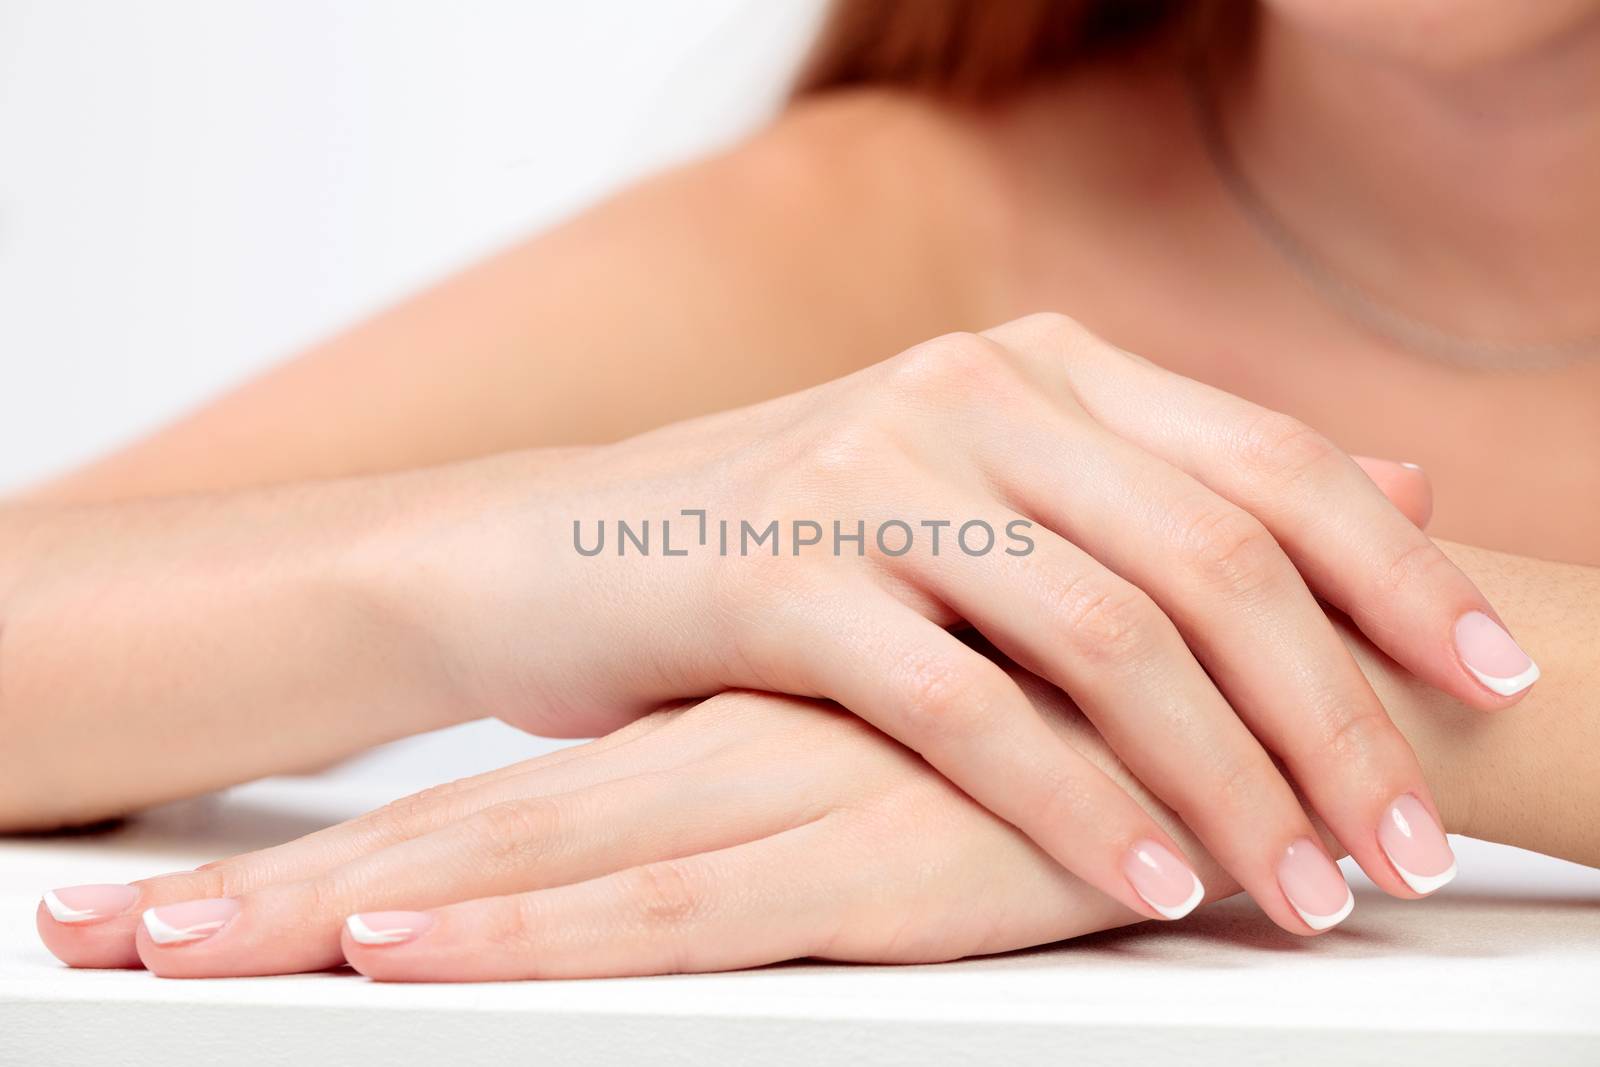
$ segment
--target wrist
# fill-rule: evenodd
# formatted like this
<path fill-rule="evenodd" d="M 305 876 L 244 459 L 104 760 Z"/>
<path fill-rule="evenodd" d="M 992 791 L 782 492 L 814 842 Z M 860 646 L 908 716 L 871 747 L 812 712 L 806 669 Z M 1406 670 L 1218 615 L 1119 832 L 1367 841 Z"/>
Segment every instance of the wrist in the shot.
<path fill-rule="evenodd" d="M 1448 832 L 1514 845 L 1590 864 L 1600 861 L 1600 838 L 1586 814 L 1600 809 L 1600 783 L 1593 771 L 1593 753 L 1600 744 L 1600 719 L 1594 694 L 1600 670 L 1593 643 L 1600 626 L 1600 570 L 1532 560 L 1445 543 L 1446 551 L 1492 600 L 1543 670 L 1542 678 L 1515 706 L 1492 712 L 1473 710 L 1414 679 L 1357 637 L 1351 643 L 1379 695 L 1420 759 Z"/>
<path fill-rule="evenodd" d="M 351 485 L 360 499 L 345 522 L 325 540 L 315 580 L 336 588 L 369 630 L 368 643 L 383 650 L 392 678 L 373 689 L 392 702 L 389 713 L 404 719 L 404 733 L 424 732 L 483 717 L 452 630 L 452 597 L 460 580 L 451 574 L 453 547 L 472 517 L 453 508 L 452 466 L 376 476 Z"/>
<path fill-rule="evenodd" d="M 497 715 L 539 733 L 559 735 L 568 658 L 562 650 L 581 634 L 599 633 L 601 621 L 584 615 L 582 628 L 570 625 L 577 616 L 564 607 L 583 599 L 567 560 L 557 552 L 561 508 L 577 491 L 571 474 L 592 450 L 576 448 L 509 453 L 385 477 L 374 488 L 386 501 L 384 513 L 359 541 L 359 584 L 370 591 L 396 643 L 425 673 L 444 725 Z"/>

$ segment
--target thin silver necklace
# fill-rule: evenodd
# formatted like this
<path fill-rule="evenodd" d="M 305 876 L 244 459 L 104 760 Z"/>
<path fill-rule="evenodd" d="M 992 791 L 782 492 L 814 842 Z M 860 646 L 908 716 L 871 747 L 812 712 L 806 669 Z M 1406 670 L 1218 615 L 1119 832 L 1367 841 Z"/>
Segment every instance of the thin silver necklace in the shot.
<path fill-rule="evenodd" d="M 1187 81 L 1199 133 L 1213 170 L 1248 223 L 1325 303 L 1367 330 L 1410 351 L 1453 364 L 1489 369 L 1535 369 L 1561 366 L 1600 354 L 1600 335 L 1545 343 L 1510 343 L 1456 335 L 1400 311 L 1333 270 L 1297 236 L 1270 207 L 1242 171 L 1229 144 L 1199 61 L 1189 62 Z"/>

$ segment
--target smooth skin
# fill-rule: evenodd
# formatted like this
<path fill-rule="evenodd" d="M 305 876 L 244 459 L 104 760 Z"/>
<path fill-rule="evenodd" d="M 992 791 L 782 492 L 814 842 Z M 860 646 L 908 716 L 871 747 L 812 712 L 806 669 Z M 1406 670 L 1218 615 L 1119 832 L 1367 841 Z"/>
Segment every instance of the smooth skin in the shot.
<path fill-rule="evenodd" d="M 142 895 L 124 915 L 91 925 L 63 925 L 39 908 L 39 932 L 54 953 L 78 967 L 146 967 L 167 978 L 286 973 L 350 963 L 376 979 L 410 981 L 596 977 L 727 969 L 805 956 L 868 962 L 926 962 L 1032 946 L 1138 920 L 1139 916 L 1063 870 L 1019 832 L 983 809 L 909 751 L 832 705 L 741 691 L 653 714 L 599 741 L 434 789 L 298 841 L 137 883 Z M 1344 623 L 1338 628 L 1424 762 L 1448 830 L 1528 846 L 1582 862 L 1600 864 L 1600 837 L 1592 820 L 1562 817 L 1600 803 L 1584 754 L 1600 741 L 1600 677 L 1589 651 L 1559 619 L 1599 626 L 1600 576 L 1593 569 L 1542 564 L 1453 546 L 1451 553 L 1537 641 L 1558 680 L 1533 692 L 1516 715 L 1485 717 L 1409 677 Z M 1194 857 L 1214 900 L 1238 888 L 1193 835 L 1119 763 L 1096 728 L 1052 684 L 1009 667 L 1052 732 L 1122 786 Z M 157 945 L 138 920 L 141 908 L 220 895 L 236 898 L 241 911 L 216 934 L 189 944 Z M 424 909 L 416 939 L 384 946 L 356 943 L 344 924 L 349 913 Z M 1553 595 L 1522 593 L 1531 579 Z"/>
<path fill-rule="evenodd" d="M 318 700 L 372 700 L 408 688 L 408 705 L 489 712 L 543 735 L 593 737 L 664 704 L 737 687 L 834 700 L 921 755 L 960 789 L 1023 831 L 1060 864 L 1111 897 L 1149 918 L 1171 918 L 1140 896 L 1124 866 L 1142 841 L 1182 854 L 1158 824 L 1113 782 L 1047 730 L 1022 691 L 988 659 L 973 653 L 946 629 L 972 624 L 1015 660 L 1061 687 L 1091 718 L 1121 759 L 1196 833 L 1266 913 L 1287 930 L 1316 932 L 1285 895 L 1279 865 L 1314 834 L 1279 761 L 1376 884 L 1403 898 L 1417 895 L 1393 869 L 1375 839 L 1385 810 L 1411 794 L 1432 807 L 1417 761 L 1320 610 L 1314 593 L 1341 608 L 1398 663 L 1480 709 L 1513 701 L 1484 687 L 1460 662 L 1452 642 L 1456 619 L 1493 610 L 1467 577 L 1331 442 L 1291 419 L 1180 377 L 1108 345 L 1063 316 L 1035 315 L 982 333 L 940 337 L 873 368 L 792 396 L 559 458 L 510 454 L 389 485 L 407 517 L 358 518 L 321 569 L 327 607 L 310 631 L 280 610 L 267 616 L 214 595 L 199 620 L 176 606 L 195 593 L 178 583 L 173 633 L 152 629 L 144 580 L 127 595 L 144 618 L 131 640 L 143 648 L 194 640 L 198 626 L 220 655 L 283 618 L 275 656 L 246 670 L 272 674 L 252 698 L 277 704 L 340 674 Z M 16 590 L 7 692 L 28 700 L 64 702 L 50 635 L 83 626 L 84 598 L 93 599 L 103 642 L 129 624 L 98 573 L 85 580 L 75 556 L 38 568 Z M 583 527 L 606 517 L 679 517 L 684 507 L 706 508 L 711 523 L 779 520 L 785 544 L 725 555 L 679 547 L 685 558 L 629 556 L 622 543 L 590 559 L 576 551 Z M 802 552 L 788 546 L 791 518 L 818 523 L 944 518 L 950 524 L 941 555 L 926 544 L 897 555 L 874 535 L 861 553 Z M 406 668 L 365 693 L 346 658 L 354 639 L 381 671 L 387 652 L 417 647 Z M 961 526 L 982 519 L 992 532 L 1028 527 L 1032 552 L 961 548 Z M 186 568 L 214 573 L 234 567 L 267 596 L 278 595 L 246 557 L 189 555 Z M 360 480 L 324 486 L 322 510 L 352 511 L 375 490 Z M 248 690 L 238 676 L 213 672 L 215 690 L 186 681 L 185 701 L 228 699 Z M 283 554 L 276 527 L 252 542 L 258 554 Z M 106 699 L 126 702 L 126 679 L 113 675 Z M 585 619 L 584 626 L 552 628 L 549 619 Z"/>

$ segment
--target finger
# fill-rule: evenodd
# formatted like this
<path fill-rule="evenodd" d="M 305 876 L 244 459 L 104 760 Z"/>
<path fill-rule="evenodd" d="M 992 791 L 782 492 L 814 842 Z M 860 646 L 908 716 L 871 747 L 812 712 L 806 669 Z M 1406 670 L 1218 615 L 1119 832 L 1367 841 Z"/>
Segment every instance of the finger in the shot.
<path fill-rule="evenodd" d="M 845 871 L 810 862 L 823 850 L 818 822 L 734 847 L 636 867 L 575 885 L 460 903 L 428 912 L 355 915 L 344 929 L 342 948 L 350 964 L 363 974 L 384 981 L 480 981 L 631 976 L 730 970 L 813 955 L 825 950 L 827 932 L 840 926 L 852 898 L 871 889 Z"/>
<path fill-rule="evenodd" d="M 557 796 L 529 797 L 501 794 L 494 803 L 448 826 L 382 850 L 301 882 L 273 885 L 229 899 L 185 902 L 152 909 L 137 937 L 140 955 L 147 968 L 162 977 L 208 977 L 275 974 L 324 969 L 342 962 L 338 936 L 345 917 L 357 911 L 427 908 L 463 900 L 568 884 L 650 862 L 728 846 L 787 829 L 806 820 L 819 784 L 806 763 L 770 769 L 758 790 L 745 777 L 721 772 L 713 761 L 699 774 L 668 773 L 637 776 Z M 227 919 L 219 929 L 194 929 L 215 914 Z"/>
<path fill-rule="evenodd" d="M 798 588 L 777 617 L 742 649 L 745 660 L 785 691 L 827 696 L 912 749 L 984 807 L 1021 830 L 1064 867 L 1134 911 L 1151 918 L 1179 918 L 1199 903 L 1204 891 L 1178 846 L 1128 794 L 1053 732 L 1004 670 L 913 610 L 873 589 L 819 593 L 829 604 L 812 603 Z"/>
<path fill-rule="evenodd" d="M 703 756 L 705 747 L 689 736 L 676 746 L 639 744 L 659 729 L 669 727 L 678 711 L 651 714 L 607 736 L 543 756 L 429 788 L 401 798 L 345 822 L 279 845 L 203 867 L 199 873 L 217 873 L 217 887 L 241 892 L 277 882 L 295 881 L 447 825 L 488 806 L 513 797 L 544 797 L 569 792 L 634 775 L 670 770 Z"/>
<path fill-rule="evenodd" d="M 1297 420 L 1168 371 L 1103 343 L 1057 317 L 1022 320 L 991 332 L 1003 344 L 1025 347 L 1062 366 L 1078 402 L 1112 432 L 1179 467 L 1265 524 L 1318 594 L 1344 611 L 1376 645 L 1422 680 L 1478 708 L 1504 708 L 1538 679 L 1538 668 L 1500 623 L 1491 605 L 1466 575 L 1388 500 L 1344 452 Z"/>
<path fill-rule="evenodd" d="M 1030 533 L 1035 547 L 1024 556 L 995 551 L 973 558 L 958 552 L 897 560 L 909 580 L 919 582 L 1023 667 L 1055 683 L 1075 701 L 1135 777 L 1183 820 L 1208 850 L 1279 926 L 1301 935 L 1328 928 L 1351 897 L 1337 866 L 1323 853 L 1305 811 L 1273 761 L 1200 666 L 1175 626 L 1150 597 L 1072 544 L 1037 524 Z M 972 502 L 963 513 L 982 517 L 995 529 L 1006 529 L 1017 515 L 987 511 L 983 502 Z"/>
<path fill-rule="evenodd" d="M 1405 875 L 1442 875 L 1451 863 L 1421 766 L 1302 577 L 1262 523 L 1183 472 L 1089 421 L 1013 416 L 1012 449 L 988 461 L 1014 507 L 1039 519 L 1151 597 L 1171 620 L 1238 716 L 1267 749 L 1285 762 L 1294 781 L 1329 828 L 1377 885 L 1398 897 L 1416 897 L 1424 879 Z M 1420 807 L 1432 820 L 1425 853 L 1402 847 L 1405 857 L 1391 855 L 1395 841 L 1383 835 L 1397 805 Z M 1064 442 L 1078 462 L 1066 467 L 1054 461 Z M 1290 863 L 1291 853 L 1276 850 L 1273 862 Z"/>
<path fill-rule="evenodd" d="M 1433 505 L 1431 478 L 1416 464 L 1356 455 L 1351 457 L 1395 507 L 1420 529 L 1425 529 L 1431 520 Z"/>
<path fill-rule="evenodd" d="M 696 756 L 693 737 L 677 747 L 652 746 L 642 750 L 631 744 L 672 720 L 673 713 L 657 713 L 607 737 L 483 774 L 427 789 L 340 824 L 282 844 L 185 871 L 140 880 L 129 886 L 74 886 L 48 892 L 36 910 L 36 927 L 43 942 L 54 955 L 74 968 L 124 968 L 141 966 L 134 938 L 144 909 L 187 900 L 234 896 L 267 885 L 304 879 L 358 857 L 437 828 L 494 801 L 483 790 L 512 779 L 526 796 L 554 794 L 633 773 L 662 769 Z"/>

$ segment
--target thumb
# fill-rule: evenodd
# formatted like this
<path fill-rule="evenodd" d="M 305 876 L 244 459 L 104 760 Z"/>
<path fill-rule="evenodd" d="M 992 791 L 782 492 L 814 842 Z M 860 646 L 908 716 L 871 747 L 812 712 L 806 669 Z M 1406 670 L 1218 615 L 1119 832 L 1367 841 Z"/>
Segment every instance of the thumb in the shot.
<path fill-rule="evenodd" d="M 1420 528 L 1426 528 L 1432 513 L 1432 493 L 1431 480 L 1421 468 L 1413 464 L 1356 455 L 1352 457 L 1397 508 Z"/>

